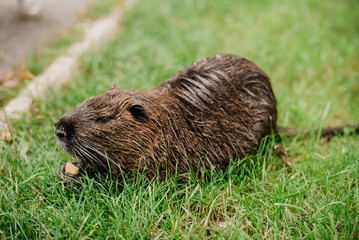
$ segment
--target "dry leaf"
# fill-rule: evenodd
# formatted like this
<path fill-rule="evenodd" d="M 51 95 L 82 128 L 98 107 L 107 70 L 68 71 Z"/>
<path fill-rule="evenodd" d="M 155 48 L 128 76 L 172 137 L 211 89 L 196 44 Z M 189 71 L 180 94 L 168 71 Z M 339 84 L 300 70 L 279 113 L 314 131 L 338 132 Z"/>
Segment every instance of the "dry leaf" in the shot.
<path fill-rule="evenodd" d="M 273 149 L 273 150 L 278 157 L 288 166 L 292 166 L 292 164 L 290 160 L 287 152 L 285 148 L 280 146 L 280 144 L 277 144 Z"/>
<path fill-rule="evenodd" d="M 18 78 L 20 78 L 18 79 L 22 81 L 25 80 L 32 80 L 34 78 L 34 74 L 33 74 L 29 71 L 24 72 L 20 73 Z"/>
<path fill-rule="evenodd" d="M 10 143 L 12 142 L 12 137 L 11 132 L 7 129 L 3 130 L 2 130 L 0 134 L 0 140 L 4 141 L 8 141 L 6 142 Z"/>

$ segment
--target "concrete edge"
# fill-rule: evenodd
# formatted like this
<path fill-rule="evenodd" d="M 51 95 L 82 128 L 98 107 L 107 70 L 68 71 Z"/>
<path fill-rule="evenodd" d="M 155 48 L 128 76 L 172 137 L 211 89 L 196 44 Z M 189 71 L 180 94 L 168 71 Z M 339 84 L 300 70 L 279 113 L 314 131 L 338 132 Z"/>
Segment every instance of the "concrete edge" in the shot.
<path fill-rule="evenodd" d="M 123 12 L 135 6 L 136 0 L 125 0 L 122 6 L 114 9 L 109 16 L 95 20 L 84 29 L 84 38 L 82 41 L 74 43 L 70 46 L 65 54 L 58 57 L 45 69 L 43 73 L 37 76 L 19 93 L 17 97 L 11 100 L 0 112 L 0 140 L 11 141 L 11 133 L 8 124 L 11 119 L 19 119 L 22 113 L 30 110 L 32 103 L 35 98 L 43 98 L 50 88 L 59 88 L 68 82 L 71 78 L 71 74 L 77 67 L 81 56 L 92 48 L 102 44 L 107 40 L 113 36 L 118 28 Z"/>

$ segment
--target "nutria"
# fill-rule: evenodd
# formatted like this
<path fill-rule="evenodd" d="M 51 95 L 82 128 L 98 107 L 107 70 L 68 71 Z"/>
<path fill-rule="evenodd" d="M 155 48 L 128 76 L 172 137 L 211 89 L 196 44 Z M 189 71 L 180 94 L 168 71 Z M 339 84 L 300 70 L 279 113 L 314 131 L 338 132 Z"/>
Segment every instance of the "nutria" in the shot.
<path fill-rule="evenodd" d="M 275 97 L 271 86 L 269 77 L 258 67 L 250 61 L 234 55 L 225 54 L 213 56 L 199 60 L 167 80 L 157 87 L 147 92 L 131 90 L 123 90 L 114 86 L 110 87 L 106 93 L 88 99 L 79 107 L 72 112 L 63 116 L 55 125 L 55 131 L 58 142 L 64 149 L 79 160 L 77 166 L 86 169 L 91 169 L 103 174 L 110 172 L 116 176 L 121 173 L 130 173 L 137 169 L 145 172 L 146 176 L 150 178 L 157 175 L 163 180 L 168 173 L 185 173 L 196 170 L 203 165 L 207 168 L 211 165 L 224 169 L 228 166 L 230 159 L 240 159 L 253 151 L 264 137 L 276 131 L 277 114 Z M 59 173 L 64 174 L 63 165 Z"/>

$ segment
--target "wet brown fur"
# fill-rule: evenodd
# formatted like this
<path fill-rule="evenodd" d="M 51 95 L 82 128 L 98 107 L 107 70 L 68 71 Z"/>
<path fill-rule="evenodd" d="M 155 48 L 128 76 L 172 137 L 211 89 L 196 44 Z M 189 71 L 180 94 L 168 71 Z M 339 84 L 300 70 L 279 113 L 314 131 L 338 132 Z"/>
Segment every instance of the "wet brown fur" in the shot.
<path fill-rule="evenodd" d="M 79 160 L 84 168 L 89 167 L 103 173 L 108 173 L 110 165 L 112 173 L 116 175 L 120 173 L 120 168 L 126 173 L 131 172 L 138 167 L 141 171 L 145 169 L 148 177 L 152 177 L 158 173 L 163 180 L 167 173 L 196 171 L 201 163 L 209 167 L 209 162 L 215 166 L 226 168 L 230 159 L 242 158 L 253 151 L 261 139 L 270 134 L 276 127 L 277 112 L 275 99 L 268 76 L 252 62 L 234 55 L 227 54 L 213 56 L 198 61 L 178 73 L 154 89 L 147 92 L 121 89 L 113 87 L 103 94 L 86 100 L 83 104 L 72 112 L 63 116 L 55 126 L 57 138 L 60 145 Z M 140 106 L 138 110 L 130 108 L 132 106 Z"/>

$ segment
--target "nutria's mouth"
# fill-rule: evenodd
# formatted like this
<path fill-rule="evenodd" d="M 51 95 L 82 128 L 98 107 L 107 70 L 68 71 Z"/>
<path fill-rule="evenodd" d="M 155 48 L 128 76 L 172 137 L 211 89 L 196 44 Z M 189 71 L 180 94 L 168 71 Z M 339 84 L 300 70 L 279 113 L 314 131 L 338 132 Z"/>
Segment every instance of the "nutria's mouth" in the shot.
<path fill-rule="evenodd" d="M 79 167 L 89 167 L 89 166 L 106 169 L 109 167 L 108 163 L 114 164 L 115 162 L 111 159 L 109 157 L 106 152 L 107 151 L 103 152 L 101 150 L 96 148 L 96 146 L 92 143 L 84 139 L 79 140 L 75 142 L 77 143 L 70 143 L 59 140 L 59 143 L 62 148 L 76 159 L 80 165 L 75 164 Z"/>
<path fill-rule="evenodd" d="M 57 144 L 65 151 L 74 157 L 77 161 L 77 163 L 81 166 L 77 166 L 79 167 L 82 166 L 84 161 L 83 161 L 82 157 L 77 154 L 76 153 L 76 147 L 73 145 L 72 145 L 66 141 L 65 141 L 59 137 L 59 134 L 58 134 L 55 129 L 55 136 Z"/>

